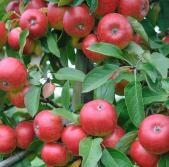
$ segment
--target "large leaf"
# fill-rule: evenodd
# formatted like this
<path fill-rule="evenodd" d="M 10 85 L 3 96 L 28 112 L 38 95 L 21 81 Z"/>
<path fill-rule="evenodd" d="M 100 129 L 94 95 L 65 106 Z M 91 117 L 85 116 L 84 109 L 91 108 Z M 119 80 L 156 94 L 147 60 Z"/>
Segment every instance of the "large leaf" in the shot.
<path fill-rule="evenodd" d="M 169 154 L 164 154 L 166 155 L 162 155 L 158 163 L 158 167 L 168 167 L 169 165 Z"/>
<path fill-rule="evenodd" d="M 63 80 L 78 81 L 83 82 L 84 78 L 85 78 L 85 74 L 81 71 L 76 69 L 65 67 L 67 68 L 62 68 L 55 74 L 55 78 L 59 80 Z"/>
<path fill-rule="evenodd" d="M 126 155 L 119 151 L 114 149 L 104 149 L 103 154 L 101 160 L 104 166 L 107 167 L 133 167 L 132 163 L 131 162 Z"/>
<path fill-rule="evenodd" d="M 125 153 L 127 153 L 132 143 L 133 143 L 137 136 L 137 131 L 132 131 L 128 133 L 120 139 L 121 140 L 117 143 L 116 148 L 121 151 Z"/>
<path fill-rule="evenodd" d="M 148 42 L 148 37 L 142 25 L 140 24 L 142 23 L 140 23 L 135 19 L 132 17 L 128 17 L 128 19 L 133 28 L 134 31 L 141 36 L 144 40 Z"/>
<path fill-rule="evenodd" d="M 32 117 L 35 116 L 36 112 L 37 113 L 39 107 L 40 97 L 41 87 L 36 86 L 32 86 L 32 88 L 31 86 L 25 96 L 25 104 L 27 109 L 29 113 Z"/>
<path fill-rule="evenodd" d="M 92 45 L 88 48 L 89 50 L 95 52 L 100 53 L 107 56 L 114 57 L 119 59 L 123 59 L 121 60 L 125 59 L 123 57 L 123 53 L 119 48 L 112 44 L 108 43 L 100 42 L 101 43 L 96 43 Z"/>
<path fill-rule="evenodd" d="M 98 138 L 93 139 L 91 138 L 87 138 L 85 139 L 80 142 L 79 155 L 82 156 L 83 160 L 82 163 L 82 167 L 96 167 L 96 166 L 102 155 L 102 150 L 101 145 L 100 145 L 103 140 L 104 139 Z"/>
<path fill-rule="evenodd" d="M 130 85 L 129 83 L 125 89 L 125 99 L 127 107 L 128 112 L 131 120 L 136 127 L 139 127 L 140 123 L 142 122 L 145 117 L 144 107 L 142 95 L 142 88 L 140 83 L 138 82 L 131 82 Z"/>
<path fill-rule="evenodd" d="M 98 67 L 95 68 L 87 74 L 84 80 L 83 85 L 83 92 L 88 92 L 97 88 L 102 85 L 107 81 L 108 81 L 114 72 L 118 67 L 115 65 L 108 64 L 100 67 Z"/>

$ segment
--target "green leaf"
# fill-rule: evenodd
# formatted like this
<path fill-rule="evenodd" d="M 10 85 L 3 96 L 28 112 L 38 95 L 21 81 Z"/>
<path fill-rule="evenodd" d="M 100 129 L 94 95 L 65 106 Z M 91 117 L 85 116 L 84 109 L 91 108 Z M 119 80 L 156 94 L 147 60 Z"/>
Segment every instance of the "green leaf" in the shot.
<path fill-rule="evenodd" d="M 103 99 L 111 103 L 113 103 L 114 99 L 114 93 L 115 89 L 114 85 L 114 81 L 110 80 L 111 81 L 108 81 L 103 85 L 95 90 L 95 98 L 98 99 Z"/>
<path fill-rule="evenodd" d="M 71 3 L 71 0 L 59 0 L 58 5 L 58 6 L 62 6 L 67 5 Z"/>
<path fill-rule="evenodd" d="M 164 154 L 166 155 L 162 155 L 158 163 L 158 167 L 168 167 L 169 165 L 169 154 Z"/>
<path fill-rule="evenodd" d="M 77 6 L 81 5 L 84 1 L 85 0 L 73 0 L 72 6 Z"/>
<path fill-rule="evenodd" d="M 79 155 L 83 157 L 82 166 L 83 167 L 96 167 L 96 166 L 102 155 L 102 150 L 101 145 L 100 145 L 103 140 L 104 139 L 98 138 L 93 139 L 91 138 L 87 138 L 85 139 L 80 142 Z"/>
<path fill-rule="evenodd" d="M 97 8 L 98 4 L 98 0 L 86 0 L 87 3 L 91 11 L 94 12 Z"/>
<path fill-rule="evenodd" d="M 31 166 L 34 167 L 39 167 L 45 164 L 43 160 L 38 157 L 35 157 L 31 162 Z"/>
<path fill-rule="evenodd" d="M 62 91 L 62 102 L 63 106 L 67 109 L 69 109 L 70 105 L 70 99 L 71 101 L 70 97 L 71 99 L 70 94 L 69 88 L 70 90 L 69 81 L 67 81 L 64 85 Z"/>
<path fill-rule="evenodd" d="M 58 57 L 60 57 L 60 53 L 57 43 L 57 38 L 56 34 L 52 33 L 48 33 L 47 38 L 47 42 L 49 50 L 52 54 Z"/>
<path fill-rule="evenodd" d="M 128 47 L 124 49 L 130 54 L 142 55 L 144 52 L 143 48 L 139 45 L 134 42 L 130 42 L 128 46 L 126 46 Z"/>
<path fill-rule="evenodd" d="M 88 48 L 88 50 L 102 54 L 107 56 L 114 57 L 120 59 L 124 60 L 122 59 L 124 59 L 123 57 L 123 53 L 119 48 L 112 44 L 108 43 L 100 42 L 101 43 L 96 43 L 92 45 Z"/>
<path fill-rule="evenodd" d="M 140 83 L 138 82 L 132 82 L 130 83 L 129 83 L 125 89 L 125 99 L 127 107 L 128 112 L 131 120 L 136 127 L 139 127 L 140 124 L 143 120 L 145 118 L 144 107 L 142 95 L 142 88 Z"/>
<path fill-rule="evenodd" d="M 127 17 L 129 21 L 132 26 L 134 31 L 138 34 L 147 42 L 148 42 L 148 37 L 142 25 L 140 24 L 142 23 L 140 23 L 135 19 L 132 17 Z"/>
<path fill-rule="evenodd" d="M 20 46 L 19 53 L 20 57 L 22 57 L 23 51 L 26 44 L 26 38 L 28 37 L 29 33 L 30 32 L 26 29 L 22 31 L 20 35 L 19 42 Z"/>
<path fill-rule="evenodd" d="M 83 82 L 84 78 L 85 78 L 85 74 L 81 71 L 76 69 L 65 67 L 67 68 L 63 68 L 59 69 L 59 71 L 55 74 L 55 78 L 59 80 L 63 80 L 78 81 Z"/>
<path fill-rule="evenodd" d="M 117 149 L 124 153 L 128 153 L 128 151 L 131 145 L 135 140 L 137 136 L 137 131 L 132 131 L 130 132 L 129 132 L 123 136 L 117 144 L 116 147 Z"/>
<path fill-rule="evenodd" d="M 40 99 L 41 87 L 33 86 L 32 87 L 31 86 L 25 96 L 25 104 L 28 111 L 31 116 L 34 117 L 38 110 L 39 106 Z"/>
<path fill-rule="evenodd" d="M 163 78 L 167 78 L 168 71 L 169 67 L 169 58 L 168 58 L 161 54 L 156 52 L 154 52 L 151 56 L 149 60 L 150 63 L 156 68 Z"/>
<path fill-rule="evenodd" d="M 114 72 L 118 67 L 115 65 L 108 64 L 100 67 L 98 67 L 95 68 L 87 74 L 84 80 L 83 85 L 83 92 L 88 92 L 97 88 L 102 85 L 107 81 L 108 81 Z"/>
<path fill-rule="evenodd" d="M 133 167 L 132 163 L 131 162 L 126 155 L 119 151 L 114 149 L 104 149 L 103 154 L 101 160 L 104 166 L 107 167 Z"/>
<path fill-rule="evenodd" d="M 60 116 L 73 123 L 77 123 L 78 125 L 79 122 L 78 117 L 79 116 L 63 108 L 59 108 L 57 109 L 53 109 L 53 113 Z"/>
<path fill-rule="evenodd" d="M 161 81 L 162 87 L 166 92 L 169 92 L 169 78 L 165 79 L 164 79 Z"/>

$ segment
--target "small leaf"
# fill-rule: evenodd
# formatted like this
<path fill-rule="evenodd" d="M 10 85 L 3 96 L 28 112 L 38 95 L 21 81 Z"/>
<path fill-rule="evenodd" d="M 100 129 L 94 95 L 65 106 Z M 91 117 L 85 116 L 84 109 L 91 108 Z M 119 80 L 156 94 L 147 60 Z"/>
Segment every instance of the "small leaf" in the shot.
<path fill-rule="evenodd" d="M 65 67 L 67 68 L 62 68 L 55 74 L 55 78 L 59 80 L 63 80 L 78 81 L 83 82 L 84 78 L 85 78 L 85 74 L 81 71 L 76 69 Z"/>
<path fill-rule="evenodd" d="M 138 34 L 147 42 L 148 42 L 148 37 L 142 25 L 140 24 L 142 23 L 140 23 L 135 19 L 132 17 L 127 17 L 129 21 L 132 26 L 134 31 Z"/>
<path fill-rule="evenodd" d="M 158 167 L 168 167 L 169 165 L 169 154 L 164 154 L 166 155 L 162 155 L 158 163 Z"/>
<path fill-rule="evenodd" d="M 107 167 L 133 167 L 132 163 L 131 162 L 126 155 L 119 151 L 114 149 L 104 149 L 103 154 L 101 160 L 104 166 Z"/>
<path fill-rule="evenodd" d="M 98 67 L 95 68 L 87 74 L 84 80 L 83 85 L 83 92 L 88 92 L 97 88 L 102 85 L 107 81 L 108 81 L 113 74 L 114 72 L 118 67 L 115 65 L 108 64 L 100 67 Z"/>
<path fill-rule="evenodd" d="M 52 54 L 58 57 L 60 57 L 60 53 L 57 43 L 57 38 L 56 34 L 52 33 L 48 33 L 47 38 L 47 42 L 49 50 Z"/>
<path fill-rule="evenodd" d="M 32 87 L 31 86 L 25 96 L 25 105 L 29 113 L 32 117 L 34 117 L 38 110 L 39 106 L 40 97 L 41 87 L 33 86 Z"/>
<path fill-rule="evenodd" d="M 71 0 L 59 0 L 58 5 L 58 6 L 62 6 L 67 5 L 71 3 Z"/>
<path fill-rule="evenodd" d="M 63 106 L 67 109 L 69 109 L 70 105 L 70 97 L 71 99 L 70 95 L 70 91 L 68 90 L 70 90 L 69 81 L 67 81 L 64 85 L 62 91 L 62 102 Z"/>
<path fill-rule="evenodd" d="M 72 6 L 77 6 L 81 5 L 84 1 L 85 0 L 73 0 Z"/>
<path fill-rule="evenodd" d="M 85 139 L 80 142 L 79 155 L 83 157 L 82 166 L 83 167 L 96 167 L 96 166 L 102 155 L 102 150 L 101 145 L 100 145 L 103 140 L 104 139 L 98 138 L 93 139 L 91 138 L 87 138 Z"/>
<path fill-rule="evenodd" d="M 89 7 L 92 12 L 96 12 L 95 11 L 97 8 L 98 4 L 98 0 L 86 0 L 87 3 Z"/>
<path fill-rule="evenodd" d="M 145 118 L 144 107 L 142 95 L 142 88 L 140 83 L 138 82 L 132 82 L 130 83 L 129 83 L 125 89 L 125 99 L 127 107 L 128 112 L 131 120 L 136 127 L 139 127 L 140 124 L 143 120 Z"/>

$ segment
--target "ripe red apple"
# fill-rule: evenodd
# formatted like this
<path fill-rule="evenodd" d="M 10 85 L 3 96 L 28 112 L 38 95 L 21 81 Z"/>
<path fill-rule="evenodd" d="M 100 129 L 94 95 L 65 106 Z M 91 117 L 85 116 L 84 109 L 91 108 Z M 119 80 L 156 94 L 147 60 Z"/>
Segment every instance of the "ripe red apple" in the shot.
<path fill-rule="evenodd" d="M 20 22 L 19 24 L 22 29 L 28 29 L 31 36 L 31 37 L 36 38 L 44 36 L 47 30 L 48 21 L 47 20 L 47 16 L 43 13 L 36 9 L 29 9 L 27 10 L 21 15 Z"/>
<path fill-rule="evenodd" d="M 101 54 L 93 52 L 87 49 L 90 47 L 90 46 L 98 42 L 96 35 L 92 34 L 88 35 L 83 41 L 82 44 L 82 48 L 83 52 L 86 56 L 87 57 L 91 60 L 95 62 L 97 62 L 101 61 L 105 59 L 105 56 Z"/>
<path fill-rule="evenodd" d="M 106 101 L 101 99 L 97 99 L 89 102 L 85 104 L 81 110 L 80 115 L 80 122 L 84 131 L 88 134 L 94 136 L 105 136 L 110 134 L 113 133 L 114 130 L 116 126 L 117 121 L 117 117 L 115 109 L 116 108 Z"/>
<path fill-rule="evenodd" d="M 86 5 L 82 5 L 80 6 L 70 7 L 68 11 L 65 12 L 63 19 L 63 23 L 64 29 L 67 33 L 68 34 L 73 37 L 78 37 L 78 38 L 87 36 L 90 33 L 94 26 L 94 17 L 87 6 Z"/>
<path fill-rule="evenodd" d="M 119 7 L 119 13 L 121 13 L 123 15 L 135 17 L 136 19 L 140 20 L 144 19 L 144 17 L 148 14 L 149 8 L 149 0 L 129 0 L 131 1 L 125 0 L 120 0 Z"/>
<path fill-rule="evenodd" d="M 27 81 L 27 77 L 28 75 L 27 71 L 25 67 L 21 62 L 21 61 L 15 58 L 9 57 L 8 57 L 0 60 L 0 88 L 1 90 L 10 91 L 23 87 Z"/>
<path fill-rule="evenodd" d="M 133 41 L 139 45 L 143 42 L 143 41 L 142 37 L 138 34 L 134 34 L 133 37 L 132 41 Z"/>
<path fill-rule="evenodd" d="M 102 143 L 104 146 L 110 148 L 114 148 L 119 141 L 125 134 L 125 132 L 121 127 L 117 126 L 114 131 L 111 135 L 105 137 Z"/>
<path fill-rule="evenodd" d="M 10 126 L 6 125 L 0 125 L 0 153 L 3 154 L 11 153 L 16 147 L 16 134 L 14 130 L 14 128 L 13 130 Z"/>
<path fill-rule="evenodd" d="M 79 151 L 79 147 L 80 141 L 87 137 L 86 133 L 83 130 L 80 126 L 76 125 L 69 125 L 65 128 L 63 129 L 65 130 L 63 130 L 61 138 L 63 143 L 65 144 L 69 151 L 75 155 L 78 155 Z"/>
<path fill-rule="evenodd" d="M 8 43 L 11 48 L 15 50 L 19 50 L 20 49 L 19 38 L 20 40 L 20 35 L 22 31 L 23 30 L 19 27 L 13 29 L 9 32 L 8 37 Z M 23 52 L 25 54 L 31 54 L 34 50 L 35 45 L 33 40 L 29 37 L 27 37 L 25 46 Z"/>
<path fill-rule="evenodd" d="M 154 114 L 144 119 L 144 120 L 141 124 L 139 129 L 139 133 L 138 134 L 141 145 L 147 150 L 154 154 L 161 154 L 165 153 L 169 151 L 169 117 L 161 114 Z"/>
<path fill-rule="evenodd" d="M 27 5 L 26 7 L 26 11 L 28 9 L 40 9 L 46 7 L 46 2 L 45 4 L 44 0 L 30 0 Z"/>
<path fill-rule="evenodd" d="M 69 158 L 69 154 L 65 147 L 63 145 L 54 143 L 48 143 L 44 145 L 41 152 L 41 156 L 45 163 L 52 166 L 65 166 L 67 163 Z"/>
<path fill-rule="evenodd" d="M 14 0 L 10 2 L 9 2 L 6 8 L 6 9 L 7 14 L 9 12 L 13 14 L 9 17 L 12 19 L 16 19 L 20 17 L 17 16 L 20 15 L 19 6 L 20 3 L 19 0 Z"/>
<path fill-rule="evenodd" d="M 130 24 L 126 18 L 122 15 L 117 13 L 112 13 L 104 16 L 100 21 L 98 25 L 97 34 L 99 42 L 100 41 L 104 42 L 111 43 L 119 47 L 120 48 L 125 48 L 129 43 L 132 40 L 133 34 L 132 28 Z"/>
<path fill-rule="evenodd" d="M 33 122 L 29 121 L 23 121 L 25 122 L 20 122 L 16 127 L 17 144 L 18 147 L 23 149 L 27 149 L 29 146 L 33 141 L 35 135 L 34 133 Z"/>
<path fill-rule="evenodd" d="M 49 3 L 48 6 L 48 10 L 47 14 L 49 23 L 50 23 L 51 27 L 59 30 L 63 29 L 63 18 L 66 11 L 67 9 L 68 11 L 68 7 L 58 7 L 58 5 L 53 3 Z"/>
<path fill-rule="evenodd" d="M 157 162 L 158 164 L 159 157 L 158 155 L 154 155 L 149 152 L 142 146 L 138 140 L 134 142 L 131 146 L 129 153 L 131 158 L 141 167 L 157 167 Z"/>
<path fill-rule="evenodd" d="M 169 43 L 169 36 L 166 36 L 162 39 L 165 43 Z"/>
<path fill-rule="evenodd" d="M 5 23 L 1 21 L 0 22 L 0 49 L 4 46 L 7 40 L 7 30 L 5 26 Z"/>
<path fill-rule="evenodd" d="M 52 111 L 48 110 L 44 110 L 37 114 L 37 115 L 34 120 L 34 127 L 35 133 L 39 139 L 45 142 L 53 142 L 58 140 L 61 136 L 61 135 L 63 128 L 62 119 L 58 116 L 52 113 Z"/>
<path fill-rule="evenodd" d="M 118 6 L 119 2 L 119 0 L 98 0 L 98 6 L 96 12 L 97 15 L 102 16 L 106 14 L 108 14 L 114 12 Z"/>
<path fill-rule="evenodd" d="M 25 108 L 25 104 L 24 99 L 25 94 L 28 92 L 29 88 L 29 86 L 25 86 L 24 88 L 18 91 L 12 91 L 8 92 L 8 96 L 11 103 L 15 106 L 19 108 Z"/>

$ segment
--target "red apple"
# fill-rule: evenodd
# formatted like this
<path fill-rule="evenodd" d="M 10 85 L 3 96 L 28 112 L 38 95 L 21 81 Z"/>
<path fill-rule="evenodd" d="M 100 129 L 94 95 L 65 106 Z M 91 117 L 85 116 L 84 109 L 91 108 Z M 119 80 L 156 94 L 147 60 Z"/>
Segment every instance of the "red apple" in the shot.
<path fill-rule="evenodd" d="M 66 11 L 67 9 L 68 11 L 68 7 L 58 7 L 58 5 L 53 3 L 49 3 L 48 6 L 48 10 L 47 14 L 49 23 L 50 23 L 51 27 L 59 30 L 63 29 L 63 18 Z"/>
<path fill-rule="evenodd" d="M 26 11 L 28 9 L 40 9 L 46 7 L 46 4 L 44 0 L 30 0 L 27 5 L 26 7 Z"/>
<path fill-rule="evenodd" d="M 142 37 L 138 34 L 134 34 L 133 37 L 132 41 L 133 41 L 139 45 L 143 42 L 143 41 Z"/>
<path fill-rule="evenodd" d="M 112 13 L 104 16 L 100 21 L 98 25 L 97 33 L 98 39 L 99 41 L 104 42 L 111 43 L 119 47 L 120 48 L 125 48 L 129 43 L 132 40 L 133 34 L 132 28 L 130 24 L 126 18 L 122 15 L 117 13 Z"/>
<path fill-rule="evenodd" d="M 41 156 L 45 163 L 52 166 L 65 166 L 67 163 L 69 158 L 69 154 L 65 147 L 60 144 L 52 143 L 48 143 L 44 145 L 41 152 Z"/>
<path fill-rule="evenodd" d="M 0 125 L 0 153 L 3 154 L 11 153 L 16 147 L 16 134 L 14 130 L 14 128 L 13 130 L 10 126 L 6 125 Z"/>
<path fill-rule="evenodd" d="M 91 13 L 88 7 L 84 5 L 82 5 L 80 6 L 70 7 L 68 11 L 65 12 L 63 19 L 63 23 L 64 29 L 67 33 L 68 34 L 73 37 L 78 37 L 78 38 L 87 36 L 92 30 L 94 26 L 94 17 Z"/>
<path fill-rule="evenodd" d="M 102 143 L 104 146 L 110 148 L 114 148 L 119 141 L 125 134 L 125 132 L 121 127 L 117 126 L 114 131 L 111 135 L 105 137 Z"/>
<path fill-rule="evenodd" d="M 165 43 L 169 43 L 169 36 L 166 36 L 162 39 Z"/>
<path fill-rule="evenodd" d="M 18 91 L 14 91 L 8 92 L 8 96 L 11 103 L 15 106 L 19 108 L 25 108 L 25 104 L 24 99 L 25 94 L 28 92 L 29 88 L 29 86 L 25 86 L 24 88 Z"/>
<path fill-rule="evenodd" d="M 106 101 L 101 99 L 97 99 L 99 100 L 94 100 L 89 102 L 85 104 L 81 110 L 80 115 L 80 122 L 84 131 L 88 134 L 94 136 L 105 136 L 110 134 L 113 133 L 116 126 L 117 121 L 117 117 L 115 109 L 116 108 Z"/>
<path fill-rule="evenodd" d="M 34 120 L 34 127 L 35 133 L 39 139 L 45 142 L 53 142 L 58 140 L 61 136 L 61 135 L 63 128 L 62 119 L 58 116 L 52 113 L 52 111 L 48 110 L 44 110 L 37 114 L 37 115 Z"/>
<path fill-rule="evenodd" d="M 10 91 L 17 89 L 18 89 L 24 86 L 27 81 L 27 77 L 28 75 L 27 71 L 25 67 L 21 62 L 21 61 L 15 58 L 9 57 L 8 57 L 0 60 L 0 88 L 1 90 Z"/>
<path fill-rule="evenodd" d="M 165 153 L 169 151 L 169 117 L 159 114 L 154 114 L 144 119 L 144 120 L 141 124 L 139 130 L 139 134 L 138 134 L 140 142 L 143 147 L 150 152 L 154 154 L 161 154 Z"/>
<path fill-rule="evenodd" d="M 27 10 L 21 15 L 20 22 L 19 24 L 22 29 L 28 29 L 31 36 L 31 37 L 36 38 L 44 36 L 47 30 L 48 21 L 47 20 L 47 16 L 43 13 L 36 9 L 29 9 Z"/>
<path fill-rule="evenodd" d="M 20 3 L 19 0 L 14 0 L 10 2 L 9 2 L 6 8 L 6 9 L 7 14 L 9 12 L 13 14 L 9 17 L 12 19 L 16 19 L 20 17 L 17 16 L 20 15 L 19 6 Z"/>
<path fill-rule="evenodd" d="M 61 138 L 63 143 L 65 144 L 69 151 L 75 155 L 78 155 L 79 151 L 79 147 L 80 141 L 87 137 L 86 133 L 83 130 L 80 126 L 76 125 L 69 125 L 65 128 L 63 129 L 65 130 L 63 130 Z"/>
<path fill-rule="evenodd" d="M 45 85 L 43 87 L 42 93 L 44 98 L 47 98 L 51 96 L 54 92 L 56 88 L 55 84 L 51 83 L 45 83 Z"/>
<path fill-rule="evenodd" d="M 158 155 L 154 155 L 149 152 L 142 146 L 138 140 L 134 142 L 131 146 L 130 151 L 129 153 L 131 158 L 141 167 L 157 167 L 157 162 L 158 164 L 159 157 Z"/>
<path fill-rule="evenodd" d="M 118 6 L 119 2 L 119 0 L 98 0 L 98 6 L 96 12 L 97 15 L 102 16 L 106 14 L 108 14 L 114 12 Z"/>
<path fill-rule="evenodd" d="M 7 30 L 5 26 L 5 23 L 1 21 L 0 22 L 0 49 L 4 46 L 7 40 Z"/>
<path fill-rule="evenodd" d="M 34 133 L 33 122 L 29 121 L 23 121 L 25 122 L 20 122 L 16 127 L 17 144 L 18 147 L 23 149 L 27 149 L 33 141 L 35 135 Z"/>
<path fill-rule="evenodd" d="M 83 41 L 82 44 L 82 48 L 83 52 L 86 56 L 87 57 L 91 60 L 95 62 L 97 62 L 101 61 L 105 59 L 105 56 L 101 54 L 94 52 L 93 52 L 87 49 L 90 47 L 90 46 L 98 42 L 96 35 L 92 34 L 88 35 Z"/>
<path fill-rule="evenodd" d="M 131 1 L 125 0 L 120 0 L 119 7 L 119 13 L 121 13 L 123 15 L 135 17 L 136 19 L 140 20 L 144 19 L 144 17 L 148 14 L 149 8 L 149 0 L 129 0 Z"/>
<path fill-rule="evenodd" d="M 13 29 L 9 32 L 8 37 L 8 43 L 11 48 L 15 50 L 19 50 L 20 48 L 20 42 L 19 44 L 20 35 L 22 31 L 23 30 L 19 27 Z M 29 37 L 27 37 L 25 46 L 23 52 L 25 54 L 31 54 L 34 50 L 35 45 L 33 40 Z"/>

